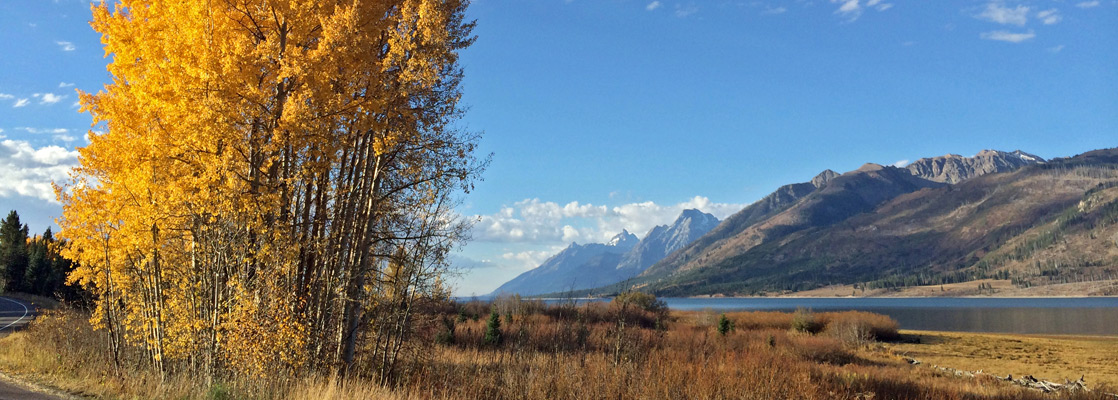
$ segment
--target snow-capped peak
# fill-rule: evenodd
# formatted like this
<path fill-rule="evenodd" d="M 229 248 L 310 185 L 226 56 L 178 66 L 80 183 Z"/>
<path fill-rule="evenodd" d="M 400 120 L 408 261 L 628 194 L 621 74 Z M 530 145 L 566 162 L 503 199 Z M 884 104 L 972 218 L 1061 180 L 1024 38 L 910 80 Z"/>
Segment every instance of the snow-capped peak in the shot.
<path fill-rule="evenodd" d="M 1009 153 L 1027 162 L 1042 163 L 1046 162 L 1046 160 L 1040 157 L 1019 150 Z"/>
<path fill-rule="evenodd" d="M 632 247 L 639 241 L 636 236 L 623 229 L 623 231 L 612 238 L 606 243 L 607 246 L 624 247 Z"/>

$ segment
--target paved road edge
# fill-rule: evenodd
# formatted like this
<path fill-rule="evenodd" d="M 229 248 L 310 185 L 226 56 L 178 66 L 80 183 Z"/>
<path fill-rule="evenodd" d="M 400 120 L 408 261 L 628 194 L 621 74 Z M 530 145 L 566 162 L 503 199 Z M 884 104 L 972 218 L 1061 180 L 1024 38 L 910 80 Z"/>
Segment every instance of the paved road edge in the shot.
<path fill-rule="evenodd" d="M 43 385 L 23 379 L 18 376 L 7 373 L 6 371 L 0 370 L 0 382 L 6 383 L 31 392 L 56 397 L 60 399 L 73 400 L 83 400 L 87 398 L 68 393 L 55 388 Z"/>

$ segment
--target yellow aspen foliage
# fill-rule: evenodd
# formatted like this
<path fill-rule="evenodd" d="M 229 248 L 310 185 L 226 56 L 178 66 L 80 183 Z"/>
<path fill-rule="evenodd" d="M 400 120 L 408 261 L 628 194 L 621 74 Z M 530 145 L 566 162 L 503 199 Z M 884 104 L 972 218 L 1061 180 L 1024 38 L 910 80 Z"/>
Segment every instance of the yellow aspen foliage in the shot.
<path fill-rule="evenodd" d="M 122 0 L 92 5 L 92 27 L 101 34 L 113 82 L 97 93 L 81 93 L 82 110 L 105 129 L 99 134 L 93 131 L 68 184 L 57 189 L 64 208 L 60 235 L 69 243 L 64 254 L 80 264 L 68 278 L 90 289 L 98 297 L 92 323 L 109 331 L 114 358 L 125 348 L 140 348 L 155 369 L 186 368 L 211 374 L 224 370 L 254 374 L 282 369 L 350 369 L 360 360 L 379 373 L 392 373 L 411 303 L 421 296 L 446 295 L 441 285 L 448 251 L 460 241 L 466 227 L 453 211 L 457 196 L 467 192 L 488 161 L 474 156 L 478 136 L 458 129 L 461 72 L 457 52 L 471 44 L 473 23 L 464 19 L 467 0 Z"/>

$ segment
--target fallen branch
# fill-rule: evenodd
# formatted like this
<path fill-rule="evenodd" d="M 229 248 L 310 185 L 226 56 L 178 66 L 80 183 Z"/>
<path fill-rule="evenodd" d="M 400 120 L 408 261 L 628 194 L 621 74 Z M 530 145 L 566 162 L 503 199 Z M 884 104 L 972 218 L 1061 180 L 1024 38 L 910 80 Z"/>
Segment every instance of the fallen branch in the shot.
<path fill-rule="evenodd" d="M 1011 374 L 1004 377 L 985 373 L 981 370 L 975 371 L 969 371 L 935 365 L 930 367 L 941 372 L 960 377 L 976 378 L 980 376 L 987 376 L 992 377 L 998 380 L 1009 382 L 1017 385 L 1047 393 L 1062 391 L 1073 392 L 1081 391 L 1090 392 L 1082 375 L 1080 379 L 1075 381 L 1065 380 L 1064 384 L 1038 379 L 1031 375 L 1027 375 L 1015 380 Z M 903 357 L 905 361 L 912 365 L 918 365 L 922 364 L 918 359 L 907 357 Z M 1118 395 L 1108 393 L 1108 395 L 1118 398 Z"/>

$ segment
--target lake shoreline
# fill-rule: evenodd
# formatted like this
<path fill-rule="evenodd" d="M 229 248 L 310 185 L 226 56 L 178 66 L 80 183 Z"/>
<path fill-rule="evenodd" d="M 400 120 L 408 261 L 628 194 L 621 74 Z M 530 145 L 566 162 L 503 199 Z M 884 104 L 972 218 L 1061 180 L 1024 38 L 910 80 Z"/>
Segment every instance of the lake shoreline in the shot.
<path fill-rule="evenodd" d="M 687 296 L 698 298 L 884 298 L 1033 298 L 1039 297 L 1050 298 L 1063 298 L 1118 297 L 1118 280 L 1106 280 L 1083 282 L 1062 283 L 1024 288 L 1015 286 L 1010 280 L 985 279 L 951 284 L 915 286 L 896 289 L 865 289 L 852 284 L 834 285 L 803 291 L 774 293 L 758 296 L 741 296 L 711 295 Z"/>

